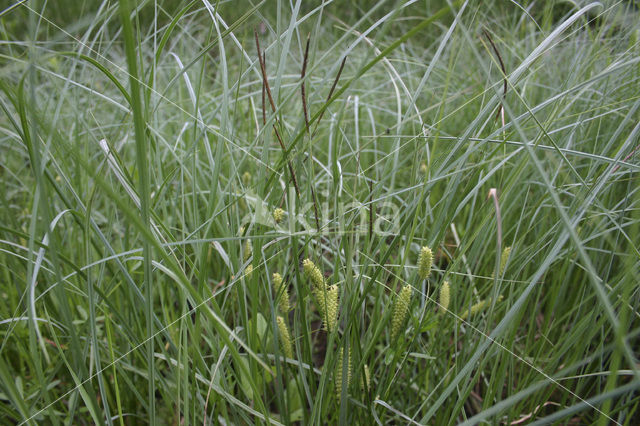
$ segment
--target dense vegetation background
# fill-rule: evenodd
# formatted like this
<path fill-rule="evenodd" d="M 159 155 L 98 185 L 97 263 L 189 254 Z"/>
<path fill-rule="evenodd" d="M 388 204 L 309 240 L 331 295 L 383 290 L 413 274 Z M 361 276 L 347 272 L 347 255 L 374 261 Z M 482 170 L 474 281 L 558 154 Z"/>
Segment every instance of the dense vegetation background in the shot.
<path fill-rule="evenodd" d="M 623 1 L 211 1 L 33 1 L 6 1 L 0 8 L 0 420 L 4 424 L 480 424 L 567 423 L 638 424 L 639 392 L 640 172 L 640 18 L 637 2 Z"/>

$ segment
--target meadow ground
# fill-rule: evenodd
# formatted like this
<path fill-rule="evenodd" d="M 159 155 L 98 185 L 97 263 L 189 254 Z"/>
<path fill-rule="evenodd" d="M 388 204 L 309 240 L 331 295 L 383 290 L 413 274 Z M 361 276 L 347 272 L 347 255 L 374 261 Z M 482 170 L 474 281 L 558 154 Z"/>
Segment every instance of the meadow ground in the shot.
<path fill-rule="evenodd" d="M 640 232 L 640 18 L 637 1 L 279 1 L 10 1 L 0 6 L 0 424 L 544 424 L 638 424 L 640 395 L 639 333 Z"/>

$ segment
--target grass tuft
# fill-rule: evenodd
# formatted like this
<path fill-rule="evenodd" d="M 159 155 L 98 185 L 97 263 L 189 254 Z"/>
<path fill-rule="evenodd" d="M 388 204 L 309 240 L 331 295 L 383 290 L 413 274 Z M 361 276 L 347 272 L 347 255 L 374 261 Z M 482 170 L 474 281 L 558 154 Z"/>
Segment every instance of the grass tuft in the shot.
<path fill-rule="evenodd" d="M 136 2 L 19 2 L 0 9 L 0 358 L 0 424 L 401 424 L 636 424 L 640 407 L 640 371 L 636 356 L 640 340 L 640 184 L 640 97 L 640 12 L 634 2 L 431 1 L 391 3 L 383 1 Z"/>

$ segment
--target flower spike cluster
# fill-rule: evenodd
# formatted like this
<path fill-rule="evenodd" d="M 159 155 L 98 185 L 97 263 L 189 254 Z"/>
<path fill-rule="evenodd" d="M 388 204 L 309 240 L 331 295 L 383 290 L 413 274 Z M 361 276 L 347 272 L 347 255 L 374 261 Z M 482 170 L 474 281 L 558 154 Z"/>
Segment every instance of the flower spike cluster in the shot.
<path fill-rule="evenodd" d="M 274 288 L 276 296 L 276 301 L 278 305 L 280 312 L 285 315 L 289 312 L 290 308 L 289 299 L 289 295 L 287 290 L 286 285 L 284 285 L 282 276 L 276 272 L 272 276 Z"/>
<path fill-rule="evenodd" d="M 336 397 L 338 401 L 341 399 L 342 391 L 343 364 L 344 351 L 343 348 L 340 348 L 339 356 L 337 360 L 335 373 L 334 378 Z M 347 352 L 347 361 L 348 359 L 346 384 L 348 389 L 351 382 L 351 371 L 352 367 L 351 362 L 351 357 L 349 352 Z"/>
<path fill-rule="evenodd" d="M 285 214 L 285 211 L 281 208 L 277 208 L 273 211 L 272 215 L 275 223 L 277 224 L 281 222 L 284 218 Z"/>
<path fill-rule="evenodd" d="M 420 251 L 418 259 L 418 274 L 420 279 L 424 279 L 428 278 L 430 274 L 433 261 L 433 255 L 431 249 L 427 246 L 423 246 Z"/>
<path fill-rule="evenodd" d="M 503 251 L 501 255 L 500 266 L 499 274 L 501 277 L 504 273 L 505 268 L 511 252 L 511 247 L 506 247 Z"/>
<path fill-rule="evenodd" d="M 412 294 L 412 289 L 411 285 L 405 285 L 396 297 L 394 305 L 393 304 L 391 337 L 392 341 L 399 333 L 405 321 L 409 309 L 410 301 Z"/>
<path fill-rule="evenodd" d="M 463 320 L 467 319 L 470 316 L 472 316 L 490 307 L 492 303 L 492 298 L 488 298 L 477 303 L 471 306 L 470 310 L 464 312 L 460 315 L 460 319 Z M 503 296 L 499 295 L 496 301 L 496 303 L 503 301 Z"/>
<path fill-rule="evenodd" d="M 328 286 L 325 282 L 323 275 L 319 268 L 309 259 L 303 260 L 303 269 L 306 275 L 311 282 L 313 287 L 312 291 L 316 300 L 317 307 L 323 320 L 325 329 L 329 332 L 333 331 L 337 327 L 338 311 L 338 289 L 336 285 Z"/>
<path fill-rule="evenodd" d="M 285 319 L 281 316 L 277 316 L 276 320 L 279 332 L 280 342 L 284 355 L 288 358 L 293 358 L 293 354 L 292 341 Z"/>
<path fill-rule="evenodd" d="M 325 283 L 324 284 L 324 279 L 322 273 L 318 267 L 309 259 L 305 259 L 303 262 L 303 267 L 304 271 L 307 276 L 311 281 L 314 287 L 324 287 Z"/>
<path fill-rule="evenodd" d="M 440 290 L 439 297 L 439 308 L 441 312 L 445 313 L 448 309 L 450 301 L 450 288 L 449 283 L 448 281 L 444 281 Z"/>

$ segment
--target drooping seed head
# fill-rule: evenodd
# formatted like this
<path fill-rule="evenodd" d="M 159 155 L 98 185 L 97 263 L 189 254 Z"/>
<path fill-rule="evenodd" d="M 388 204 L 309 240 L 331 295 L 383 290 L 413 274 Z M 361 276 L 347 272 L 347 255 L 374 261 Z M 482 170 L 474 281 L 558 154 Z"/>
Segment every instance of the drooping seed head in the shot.
<path fill-rule="evenodd" d="M 324 289 L 320 288 L 313 288 L 313 292 L 316 302 L 317 309 L 324 323 L 326 324 L 326 311 L 327 299 L 326 294 Z"/>
<path fill-rule="evenodd" d="M 433 261 L 433 255 L 431 249 L 427 246 L 423 246 L 420 251 L 418 259 L 418 273 L 420 278 L 424 279 L 428 278 L 430 274 Z"/>
<path fill-rule="evenodd" d="M 303 262 L 303 267 L 304 271 L 307 276 L 311 281 L 314 287 L 322 289 L 324 286 L 324 278 L 322 273 L 318 267 L 309 259 L 305 259 Z"/>
<path fill-rule="evenodd" d="M 335 285 L 320 288 L 316 287 L 313 291 L 317 307 L 323 322 L 324 327 L 327 332 L 332 332 L 337 327 L 338 313 L 338 307 L 339 303 L 338 296 L 338 287 Z"/>
<path fill-rule="evenodd" d="M 411 285 L 405 285 L 401 290 L 397 296 L 393 306 L 391 338 L 393 340 L 400 332 L 404 324 L 409 308 L 412 293 L 412 289 Z"/>

